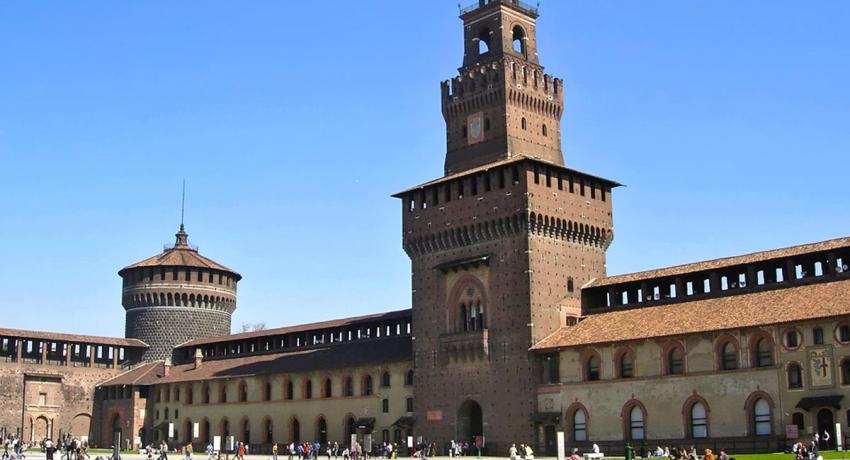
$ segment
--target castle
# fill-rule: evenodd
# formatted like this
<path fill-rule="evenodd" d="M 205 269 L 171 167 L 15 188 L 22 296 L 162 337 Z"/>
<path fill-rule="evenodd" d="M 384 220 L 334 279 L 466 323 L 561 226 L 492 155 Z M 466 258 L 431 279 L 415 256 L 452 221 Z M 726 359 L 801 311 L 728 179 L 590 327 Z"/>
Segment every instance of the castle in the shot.
<path fill-rule="evenodd" d="M 828 431 L 834 441 L 845 441 L 835 424 L 850 425 L 850 336 L 850 239 L 846 238 L 632 274 L 606 276 L 606 251 L 613 240 L 613 192 L 618 182 L 568 168 L 562 155 L 560 119 L 564 108 L 563 81 L 545 73 L 537 51 L 536 8 L 515 0 L 483 0 L 462 11 L 465 56 L 458 75 L 442 84 L 442 111 L 446 122 L 447 146 L 444 176 L 394 195 L 402 204 L 403 247 L 412 265 L 412 309 L 239 334 L 229 334 L 241 275 L 197 252 L 181 224 L 175 243 L 160 254 L 122 269 L 122 304 L 126 311 L 125 339 L 0 329 L 0 430 L 33 442 L 70 434 L 102 446 L 135 447 L 161 439 L 175 445 L 244 442 L 255 452 L 267 452 L 272 444 L 302 440 L 349 443 L 353 436 L 366 444 L 435 442 L 441 449 L 452 440 L 480 441 L 490 453 L 503 454 L 512 442 L 532 443 L 542 455 L 557 452 L 560 431 L 569 447 L 587 448 L 593 441 L 616 455 L 627 441 L 638 447 L 673 443 L 751 452 L 781 451 L 792 441 Z"/>

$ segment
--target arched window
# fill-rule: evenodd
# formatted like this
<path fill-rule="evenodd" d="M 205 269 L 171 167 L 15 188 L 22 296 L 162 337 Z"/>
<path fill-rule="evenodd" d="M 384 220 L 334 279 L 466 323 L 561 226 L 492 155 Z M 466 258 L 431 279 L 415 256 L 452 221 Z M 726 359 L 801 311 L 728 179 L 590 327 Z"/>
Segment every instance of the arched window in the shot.
<path fill-rule="evenodd" d="M 595 381 L 600 380 L 600 360 L 598 356 L 594 354 L 586 360 L 585 369 L 585 379 L 588 381 Z"/>
<path fill-rule="evenodd" d="M 362 395 L 365 396 L 369 396 L 373 395 L 373 381 L 371 375 L 367 375 L 363 378 L 363 382 Z"/>
<path fill-rule="evenodd" d="M 353 379 L 350 377 L 346 377 L 344 381 L 344 396 L 349 397 L 355 396 L 354 395 Z"/>
<path fill-rule="evenodd" d="M 587 440 L 587 416 L 583 409 L 577 409 L 573 415 L 573 440 L 579 442 Z"/>
<path fill-rule="evenodd" d="M 407 398 L 406 399 L 406 412 L 411 413 L 414 411 L 414 402 L 413 398 L 409 397 Z"/>
<path fill-rule="evenodd" d="M 300 423 L 297 418 L 293 417 L 290 422 L 290 442 L 293 442 L 297 443 L 301 441 L 300 434 Z"/>
<path fill-rule="evenodd" d="M 738 368 L 738 353 L 737 348 L 731 340 L 723 344 L 720 349 L 720 366 L 722 370 L 733 370 Z"/>
<path fill-rule="evenodd" d="M 239 385 L 239 402 L 246 402 L 247 400 L 247 386 L 246 382 L 242 381 Z"/>
<path fill-rule="evenodd" d="M 802 370 L 800 365 L 796 363 L 789 364 L 787 369 L 788 387 L 790 389 L 797 389 L 802 388 Z"/>
<path fill-rule="evenodd" d="M 266 380 L 263 384 L 263 392 L 262 396 L 264 401 L 270 401 L 271 399 L 271 394 L 272 390 L 271 383 L 267 381 Z"/>
<path fill-rule="evenodd" d="M 519 26 L 515 26 L 513 30 L 513 38 L 512 36 L 513 50 L 516 52 L 526 56 L 526 45 L 525 41 L 526 37 L 525 31 Z"/>
<path fill-rule="evenodd" d="M 684 353 L 682 347 L 676 346 L 668 351 L 667 356 L 667 373 L 671 375 L 677 375 L 684 374 Z"/>
<path fill-rule="evenodd" d="M 209 404 L 210 402 L 210 389 L 208 384 L 204 383 L 202 387 L 201 403 L 205 404 Z"/>
<path fill-rule="evenodd" d="M 567 282 L 567 291 L 570 293 L 574 292 L 574 281 L 573 277 L 568 277 Z"/>
<path fill-rule="evenodd" d="M 331 398 L 332 396 L 332 381 L 329 377 L 324 380 L 323 391 L 323 397 L 326 398 Z"/>
<path fill-rule="evenodd" d="M 490 46 L 491 33 L 490 29 L 486 28 L 482 29 L 478 36 L 479 54 L 480 55 L 486 54 L 489 50 Z"/>
<path fill-rule="evenodd" d="M 701 402 L 696 402 L 690 406 L 690 434 L 692 438 L 704 438 L 708 437 L 708 419 L 705 405 Z"/>
<path fill-rule="evenodd" d="M 850 385 L 850 359 L 846 358 L 841 361 L 841 384 L 846 385 Z"/>
<path fill-rule="evenodd" d="M 813 340 L 814 344 L 818 345 L 822 345 L 824 342 L 824 336 L 823 329 L 819 327 L 817 327 L 813 329 Z"/>
<path fill-rule="evenodd" d="M 308 378 L 304 383 L 304 398 L 307 399 L 312 399 L 313 395 L 312 381 Z"/>
<path fill-rule="evenodd" d="M 754 367 L 769 367 L 773 365 L 773 351 L 769 339 L 765 338 L 758 339 L 754 348 Z"/>
<path fill-rule="evenodd" d="M 634 360 L 633 356 L 631 352 L 623 352 L 619 359 L 619 378 L 632 378 L 634 375 Z"/>
<path fill-rule="evenodd" d="M 837 327 L 836 333 L 836 337 L 840 342 L 845 343 L 850 342 L 850 325 L 843 324 Z"/>
<path fill-rule="evenodd" d="M 414 373 L 413 369 L 411 369 L 406 373 L 405 380 L 405 385 L 406 385 L 410 386 L 414 384 Z"/>
<path fill-rule="evenodd" d="M 796 329 L 792 329 L 785 332 L 785 344 L 786 348 L 791 349 L 797 349 L 800 345 L 800 334 Z"/>
<path fill-rule="evenodd" d="M 634 405 L 629 412 L 629 439 L 634 440 L 643 440 L 645 437 L 645 426 L 644 415 L 642 409 L 639 405 Z"/>
<path fill-rule="evenodd" d="M 264 444 L 273 444 L 273 423 L 271 419 L 267 417 L 264 422 Z"/>
<path fill-rule="evenodd" d="M 454 332 L 466 332 L 482 330 L 486 329 L 486 298 L 484 294 L 484 287 L 478 278 L 469 275 L 464 277 L 458 282 L 452 290 L 450 299 L 451 305 L 455 307 L 454 314 L 456 319 L 451 326 Z"/>
<path fill-rule="evenodd" d="M 250 422 L 246 417 L 242 422 L 242 437 L 241 442 L 244 442 L 246 444 L 250 444 Z"/>
<path fill-rule="evenodd" d="M 292 381 L 291 380 L 287 380 L 285 384 L 285 398 L 288 400 L 293 400 L 294 398 L 294 386 Z"/>
<path fill-rule="evenodd" d="M 754 434 L 760 436 L 772 434 L 771 409 L 769 403 L 764 399 L 762 398 L 757 400 L 753 406 Z"/>
<path fill-rule="evenodd" d="M 387 413 L 389 413 L 389 400 L 385 398 L 385 399 L 382 400 L 382 412 L 386 414 Z"/>
<path fill-rule="evenodd" d="M 223 382 L 219 384 L 219 402 L 222 403 L 226 403 L 227 401 L 227 387 L 226 382 Z"/>
<path fill-rule="evenodd" d="M 381 387 L 384 388 L 389 388 L 391 385 L 391 377 L 389 372 L 385 370 L 382 374 L 381 379 Z"/>

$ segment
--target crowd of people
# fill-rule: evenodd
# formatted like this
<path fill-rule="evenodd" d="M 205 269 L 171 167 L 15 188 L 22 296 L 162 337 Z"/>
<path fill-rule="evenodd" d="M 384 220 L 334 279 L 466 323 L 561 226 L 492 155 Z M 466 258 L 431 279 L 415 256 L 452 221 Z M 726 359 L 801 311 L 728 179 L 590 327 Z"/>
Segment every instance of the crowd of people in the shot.
<path fill-rule="evenodd" d="M 20 440 L 15 434 L 3 440 L 4 447 L 4 451 L 2 456 L 2 460 L 8 460 L 21 459 L 26 457 L 26 452 L 28 448 L 28 445 Z"/>

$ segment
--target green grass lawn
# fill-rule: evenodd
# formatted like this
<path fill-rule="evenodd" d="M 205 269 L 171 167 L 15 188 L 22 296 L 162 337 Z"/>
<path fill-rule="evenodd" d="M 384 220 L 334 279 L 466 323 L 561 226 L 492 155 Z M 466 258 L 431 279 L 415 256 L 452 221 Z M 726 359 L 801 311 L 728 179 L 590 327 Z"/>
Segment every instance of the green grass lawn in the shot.
<path fill-rule="evenodd" d="M 771 454 L 747 454 L 737 455 L 730 453 L 730 457 L 735 457 L 736 460 L 792 460 L 795 458 L 794 454 L 777 453 Z M 835 460 L 850 459 L 850 452 L 844 451 L 823 451 L 819 454 L 826 460 Z"/>

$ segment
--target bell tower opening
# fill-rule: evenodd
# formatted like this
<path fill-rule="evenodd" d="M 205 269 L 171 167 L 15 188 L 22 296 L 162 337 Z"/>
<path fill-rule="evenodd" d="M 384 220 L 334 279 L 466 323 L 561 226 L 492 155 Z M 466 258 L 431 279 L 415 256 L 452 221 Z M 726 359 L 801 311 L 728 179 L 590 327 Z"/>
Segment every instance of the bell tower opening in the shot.
<path fill-rule="evenodd" d="M 520 156 L 533 157 L 559 165 L 563 164 L 560 134 L 560 120 L 563 109 L 562 81 L 546 74 L 538 59 L 536 34 L 537 8 L 516 0 L 480 0 L 477 4 L 461 10 L 464 32 L 464 60 L 457 77 L 443 83 L 443 112 L 447 129 L 447 147 L 445 174 L 450 175 L 487 164 Z"/>

